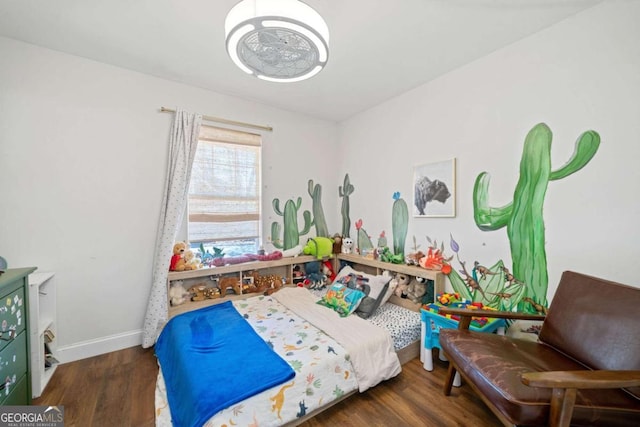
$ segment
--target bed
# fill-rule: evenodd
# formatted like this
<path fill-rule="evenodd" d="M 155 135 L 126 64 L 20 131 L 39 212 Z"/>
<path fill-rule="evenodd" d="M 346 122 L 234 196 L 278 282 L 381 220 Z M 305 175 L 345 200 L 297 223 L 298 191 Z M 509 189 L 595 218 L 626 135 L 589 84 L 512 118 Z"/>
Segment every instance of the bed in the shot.
<path fill-rule="evenodd" d="M 236 310 L 269 346 L 294 369 L 295 377 L 231 405 L 206 418 L 206 426 L 236 425 L 241 426 L 297 425 L 330 406 L 357 392 L 361 392 L 399 374 L 401 364 L 417 356 L 419 351 L 420 314 L 391 303 L 381 304 L 366 321 L 354 315 L 341 318 L 336 312 L 316 304 L 326 290 L 309 291 L 305 288 L 285 288 L 270 296 L 257 296 L 231 302 Z M 163 369 L 159 370 L 156 391 L 156 426 L 189 425 L 171 418 Z M 260 363 L 253 360 L 248 363 Z"/>

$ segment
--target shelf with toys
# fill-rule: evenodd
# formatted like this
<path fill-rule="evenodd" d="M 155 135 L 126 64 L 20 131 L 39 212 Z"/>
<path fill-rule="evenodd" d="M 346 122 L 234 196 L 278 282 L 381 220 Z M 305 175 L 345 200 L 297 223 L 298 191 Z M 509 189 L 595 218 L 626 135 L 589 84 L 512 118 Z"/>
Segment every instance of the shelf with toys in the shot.
<path fill-rule="evenodd" d="M 172 271 L 168 273 L 169 307 L 169 318 L 182 313 L 231 299 L 239 299 L 265 292 L 266 290 L 282 286 L 293 285 L 294 271 L 297 266 L 316 260 L 313 256 L 301 255 L 270 260 L 259 260 L 219 266 L 205 267 L 184 271 Z"/>
<path fill-rule="evenodd" d="M 351 264 L 357 269 L 373 272 L 377 275 L 381 274 L 385 270 L 390 272 L 409 276 L 422 278 L 433 281 L 433 295 L 430 295 L 433 302 L 437 295 L 444 293 L 445 287 L 445 276 L 442 272 L 435 270 L 430 270 L 419 266 L 402 264 L 395 264 L 378 260 L 357 254 L 352 254 L 341 253 L 336 255 L 336 272 L 340 266 L 340 261 L 345 261 Z M 420 311 L 421 304 L 417 304 L 409 300 L 393 295 L 389 301 L 395 304 L 399 305 L 414 311 Z"/>

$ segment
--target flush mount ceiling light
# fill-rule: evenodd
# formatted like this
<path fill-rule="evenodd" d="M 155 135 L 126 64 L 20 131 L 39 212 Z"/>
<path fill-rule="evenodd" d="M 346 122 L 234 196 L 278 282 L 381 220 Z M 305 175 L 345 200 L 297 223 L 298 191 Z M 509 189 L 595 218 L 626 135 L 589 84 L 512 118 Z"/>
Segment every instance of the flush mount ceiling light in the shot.
<path fill-rule="evenodd" d="M 329 33 L 327 25 L 321 16 L 312 8 L 297 0 L 243 0 L 231 9 L 225 20 L 226 49 L 230 57 L 239 68 L 262 79 L 275 82 L 293 82 L 307 79 L 319 73 L 328 61 L 328 49 Z"/>

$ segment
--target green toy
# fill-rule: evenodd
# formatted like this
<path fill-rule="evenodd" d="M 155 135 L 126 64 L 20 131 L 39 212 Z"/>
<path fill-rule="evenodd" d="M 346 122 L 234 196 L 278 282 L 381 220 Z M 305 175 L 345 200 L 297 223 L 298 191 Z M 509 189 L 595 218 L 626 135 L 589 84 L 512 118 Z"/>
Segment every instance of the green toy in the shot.
<path fill-rule="evenodd" d="M 333 257 L 333 239 L 320 236 L 321 237 L 309 238 L 303 250 L 304 255 L 310 255 L 314 256 L 318 259 L 330 258 Z"/>

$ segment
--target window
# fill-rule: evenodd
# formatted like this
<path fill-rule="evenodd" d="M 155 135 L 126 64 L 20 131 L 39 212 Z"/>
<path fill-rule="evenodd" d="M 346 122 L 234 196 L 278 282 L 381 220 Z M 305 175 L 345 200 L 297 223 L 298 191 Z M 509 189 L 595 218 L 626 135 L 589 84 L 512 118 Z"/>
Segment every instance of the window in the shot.
<path fill-rule="evenodd" d="M 247 253 L 256 253 L 260 242 L 261 228 L 260 210 L 261 206 L 260 181 L 261 151 L 261 135 L 202 125 L 191 175 L 188 203 L 188 238 L 192 246 L 198 246 L 202 243 L 209 252 L 213 253 L 213 247 L 222 249 L 227 256 L 235 256 Z"/>

